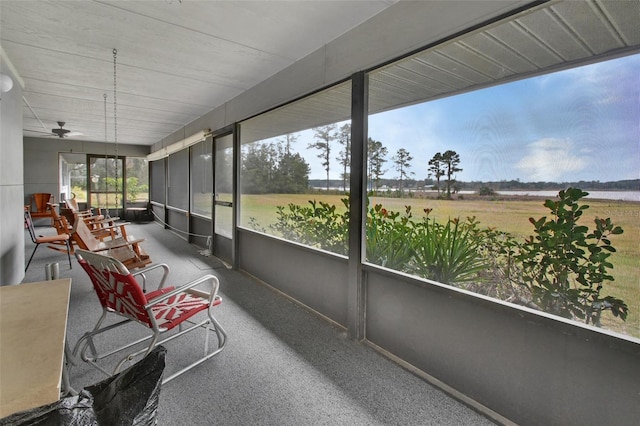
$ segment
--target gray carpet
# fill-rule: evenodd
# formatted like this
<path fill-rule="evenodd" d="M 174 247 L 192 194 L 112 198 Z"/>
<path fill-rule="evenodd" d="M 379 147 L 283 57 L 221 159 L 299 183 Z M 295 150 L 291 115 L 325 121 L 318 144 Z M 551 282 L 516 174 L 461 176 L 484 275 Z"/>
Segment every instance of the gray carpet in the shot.
<path fill-rule="evenodd" d="M 346 338 L 344 332 L 240 272 L 227 269 L 218 258 L 203 255 L 200 249 L 154 223 L 128 225 L 129 233 L 138 238 L 147 238 L 143 245 L 155 263 L 167 263 L 171 267 L 170 284 L 179 285 L 209 272 L 220 278 L 223 303 L 216 311 L 216 316 L 229 335 L 228 346 L 219 355 L 163 386 L 160 398 L 158 424 L 167 425 L 491 425 L 491 421 L 366 346 Z M 59 262 L 60 277 L 72 277 L 72 286 L 68 325 L 68 341 L 73 345 L 84 332 L 93 326 L 101 311 L 87 276 L 72 257 L 73 268 L 69 270 L 66 255 L 42 246 L 37 250 L 24 282 L 45 280 L 45 263 Z M 173 371 L 195 352 L 202 351 L 198 334 L 167 343 L 167 373 Z M 71 371 L 72 385 L 77 389 L 101 381 L 105 377 L 81 361 Z M 132 327 L 116 335 L 113 340 L 126 339 L 139 333 L 139 328 Z M 34 248 L 26 234 L 27 244 L 25 254 L 28 258 Z M 37 227 L 38 233 L 51 234 L 54 228 Z"/>

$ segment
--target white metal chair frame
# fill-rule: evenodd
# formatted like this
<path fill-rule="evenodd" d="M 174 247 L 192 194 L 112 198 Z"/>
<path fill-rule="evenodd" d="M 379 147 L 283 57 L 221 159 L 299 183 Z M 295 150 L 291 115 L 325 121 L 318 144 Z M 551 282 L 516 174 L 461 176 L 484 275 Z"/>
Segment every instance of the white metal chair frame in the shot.
<path fill-rule="evenodd" d="M 103 312 L 93 329 L 82 336 L 75 345 L 72 354 L 73 360 L 80 354 L 80 358 L 108 376 L 117 373 L 125 363 L 142 354 L 147 355 L 156 347 L 199 328 L 205 328 L 204 356 L 164 379 L 163 383 L 167 382 L 220 353 L 225 347 L 227 340 L 227 334 L 212 314 L 212 308 L 221 303 L 221 298 L 218 294 L 219 282 L 216 276 L 207 275 L 175 288 L 163 288 L 170 270 L 167 264 L 156 264 L 132 273 L 121 262 L 114 258 L 80 249 L 77 249 L 75 255 L 80 263 L 90 276 L 97 294 L 100 286 L 111 289 L 115 286 L 121 286 L 121 282 L 116 282 L 116 276 L 127 276 L 142 291 L 134 277 L 141 276 L 146 280 L 145 273 L 157 268 L 163 268 L 163 275 L 157 290 L 151 292 L 146 304 L 140 307 L 149 321 L 143 322 L 132 313 L 118 312 L 101 301 Z M 167 328 L 159 325 L 153 309 L 182 293 L 188 293 L 191 298 L 207 301 L 207 318 L 198 322 L 187 319 Z M 96 336 L 115 329 L 131 322 L 136 322 L 150 329 L 152 334 L 104 353 L 98 353 L 94 340 Z M 98 365 L 98 361 L 143 343 L 149 341 L 148 345 L 125 355 L 111 372 Z M 109 312 L 126 318 L 111 325 L 101 326 Z M 216 334 L 218 345 L 210 350 L 209 345 L 210 330 Z M 207 282 L 210 287 L 208 292 L 193 288 Z M 163 334 L 177 327 L 177 332 L 163 337 Z M 183 330 L 183 322 L 191 324 Z M 128 299 L 117 303 L 128 303 Z M 126 305 L 125 310 L 132 308 Z M 92 274 L 88 269 L 92 269 Z"/>

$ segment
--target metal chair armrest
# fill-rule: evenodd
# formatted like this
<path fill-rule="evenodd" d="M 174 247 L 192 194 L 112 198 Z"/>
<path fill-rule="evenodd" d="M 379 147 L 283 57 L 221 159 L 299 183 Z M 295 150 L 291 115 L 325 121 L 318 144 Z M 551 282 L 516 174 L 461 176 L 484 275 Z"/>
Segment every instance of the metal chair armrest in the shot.
<path fill-rule="evenodd" d="M 141 276 L 144 282 L 143 289 L 146 287 L 146 273 L 150 271 L 154 270 L 158 268 L 163 268 L 163 273 L 162 278 L 157 288 L 158 291 L 163 288 L 168 276 L 170 269 L 168 265 L 164 263 L 159 264 L 154 264 L 144 268 L 130 273 L 134 276 Z"/>
<path fill-rule="evenodd" d="M 211 289 L 208 294 L 202 291 L 198 291 L 198 295 L 207 295 L 209 299 L 209 306 L 210 308 L 218 297 L 219 283 L 217 277 L 209 274 L 178 287 L 173 290 L 162 295 L 145 305 L 145 309 L 149 309 L 158 304 L 173 296 L 184 292 L 198 285 L 208 281 L 211 282 Z"/>

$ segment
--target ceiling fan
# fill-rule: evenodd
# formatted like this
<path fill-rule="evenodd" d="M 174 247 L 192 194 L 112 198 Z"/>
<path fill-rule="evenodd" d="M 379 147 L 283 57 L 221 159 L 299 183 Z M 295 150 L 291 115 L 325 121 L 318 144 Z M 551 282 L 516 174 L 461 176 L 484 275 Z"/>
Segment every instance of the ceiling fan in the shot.
<path fill-rule="evenodd" d="M 60 128 L 56 128 L 52 129 L 52 133 L 56 134 L 59 138 L 64 138 L 66 134 L 70 133 L 70 130 L 64 129 L 65 122 L 61 121 L 58 121 L 57 124 L 58 124 Z"/>
<path fill-rule="evenodd" d="M 80 132 L 73 132 L 63 127 L 67 124 L 63 121 L 57 121 L 59 128 L 55 128 L 51 129 L 51 133 L 34 130 L 25 129 L 25 131 L 35 133 L 46 134 L 44 135 L 54 136 L 54 135 L 60 138 L 65 138 L 71 136 L 77 136 L 84 135 Z"/>
<path fill-rule="evenodd" d="M 56 134 L 59 138 L 63 138 L 83 135 L 83 133 L 75 131 L 71 131 L 67 129 L 64 129 L 65 122 L 61 121 L 56 122 L 58 123 L 59 128 L 55 128 L 51 130 L 52 134 Z"/>

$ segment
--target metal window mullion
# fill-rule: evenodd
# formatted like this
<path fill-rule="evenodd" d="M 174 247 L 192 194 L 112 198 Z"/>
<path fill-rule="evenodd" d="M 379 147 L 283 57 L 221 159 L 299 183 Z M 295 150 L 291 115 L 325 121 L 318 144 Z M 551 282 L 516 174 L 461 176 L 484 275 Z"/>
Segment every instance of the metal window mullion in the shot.
<path fill-rule="evenodd" d="M 365 240 L 364 230 L 366 214 L 366 189 L 367 133 L 368 91 L 368 75 L 362 71 L 352 75 L 351 136 L 351 163 L 350 186 L 349 249 L 347 295 L 347 333 L 350 338 L 356 340 L 363 340 L 365 336 L 365 296 L 362 266 Z"/>
<path fill-rule="evenodd" d="M 239 255 L 239 247 L 238 238 L 239 236 L 238 227 L 240 216 L 240 185 L 239 187 L 240 178 L 239 174 L 241 169 L 241 152 L 240 127 L 236 122 L 233 127 L 232 182 L 232 201 L 233 205 L 232 210 L 232 260 L 232 266 L 234 270 L 238 270 L 240 262 Z"/>

